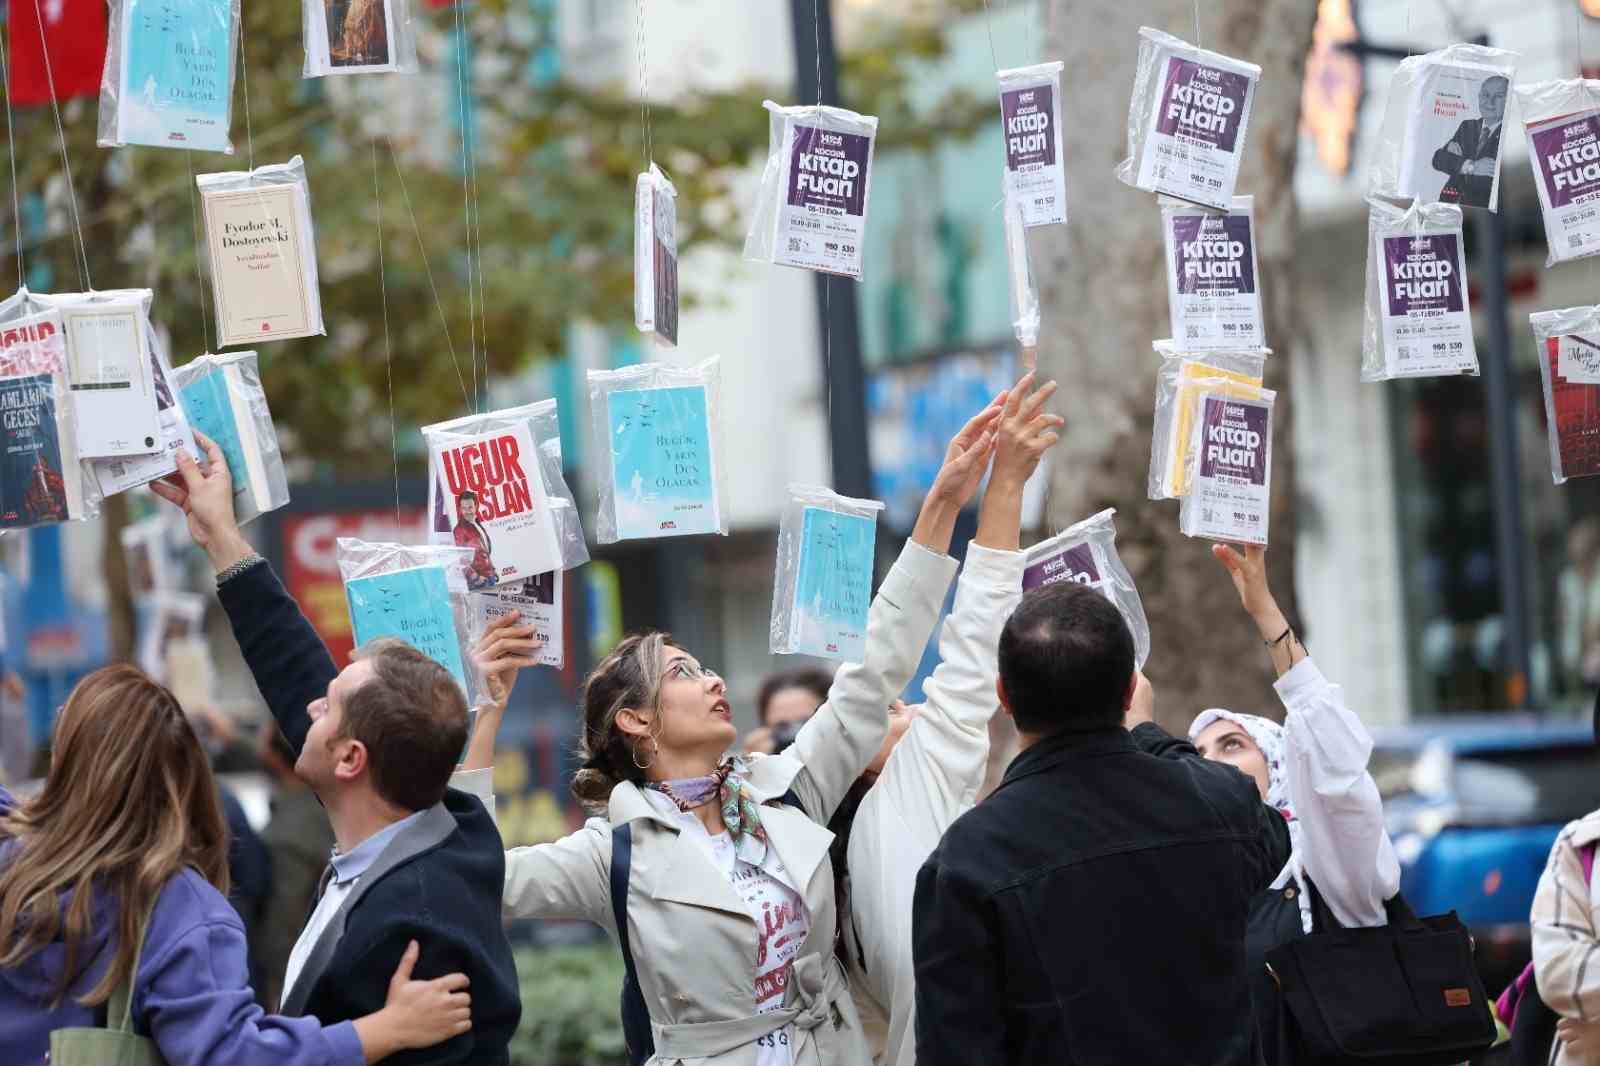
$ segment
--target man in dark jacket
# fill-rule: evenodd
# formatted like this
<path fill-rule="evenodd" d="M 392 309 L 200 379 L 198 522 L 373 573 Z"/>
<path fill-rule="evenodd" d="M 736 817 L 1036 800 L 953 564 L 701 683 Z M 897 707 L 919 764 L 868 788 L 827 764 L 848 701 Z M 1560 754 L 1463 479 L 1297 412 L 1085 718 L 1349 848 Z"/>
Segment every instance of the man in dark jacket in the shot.
<path fill-rule="evenodd" d="M 1442 202 L 1482 208 L 1489 208 L 1499 159 L 1499 147 L 1509 82 L 1507 78 L 1496 75 L 1484 79 L 1479 90 L 1480 117 L 1462 121 L 1451 140 L 1437 150 L 1432 157 L 1433 168 L 1449 177 L 1438 196 Z"/>
<path fill-rule="evenodd" d="M 504 1066 L 521 1013 L 517 974 L 500 919 L 505 857 L 495 822 L 477 799 L 447 786 L 467 738 L 467 708 L 462 693 L 444 667 L 402 643 L 384 640 L 360 652 L 342 672 L 268 565 L 244 540 L 235 523 L 227 468 L 217 445 L 202 438 L 210 463 L 205 473 L 181 450 L 177 482 L 159 484 L 157 492 L 184 509 L 193 539 L 206 551 L 218 575 L 218 595 L 256 683 L 296 756 L 295 772 L 315 790 L 331 822 L 337 845 L 306 926 L 291 953 L 284 983 L 282 1014 L 315 1016 L 325 1024 L 358 1017 L 384 1005 L 391 973 L 413 939 L 422 950 L 414 972 L 419 979 L 462 971 L 470 980 L 472 1029 L 439 1045 L 394 1056 L 389 1064 Z"/>
<path fill-rule="evenodd" d="M 1281 815 L 1262 804 L 1256 785 L 1232 767 L 1207 761 L 1149 721 L 1148 690 L 1135 673 L 1132 639 L 1118 610 L 1096 590 L 1062 582 L 1028 592 L 1004 628 L 999 645 L 999 699 L 1021 734 L 1023 748 L 992 795 L 953 824 L 918 876 L 914 909 L 918 1066 L 1183 1064 L 1187 1066 L 1252 1066 L 1259 1062 L 1243 948 L 1249 901 L 1269 884 L 1289 857 L 1288 829 Z"/>

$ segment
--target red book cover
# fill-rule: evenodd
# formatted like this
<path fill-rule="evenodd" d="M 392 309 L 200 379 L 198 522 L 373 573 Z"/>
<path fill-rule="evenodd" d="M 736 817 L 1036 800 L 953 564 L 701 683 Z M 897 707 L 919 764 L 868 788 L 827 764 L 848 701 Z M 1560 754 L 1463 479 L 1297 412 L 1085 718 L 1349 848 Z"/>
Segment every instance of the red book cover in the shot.
<path fill-rule="evenodd" d="M 1600 475 L 1600 385 L 1570 382 L 1559 374 L 1559 336 L 1547 339 L 1547 354 L 1553 416 L 1551 431 L 1557 443 L 1563 475 L 1567 478 Z"/>
<path fill-rule="evenodd" d="M 9 0 L 9 72 L 13 102 L 19 105 L 48 105 L 52 100 L 51 83 L 53 79 L 55 99 L 62 102 L 80 96 L 98 97 L 107 46 L 107 12 L 104 0 Z M 48 71 L 42 46 L 48 47 Z"/>

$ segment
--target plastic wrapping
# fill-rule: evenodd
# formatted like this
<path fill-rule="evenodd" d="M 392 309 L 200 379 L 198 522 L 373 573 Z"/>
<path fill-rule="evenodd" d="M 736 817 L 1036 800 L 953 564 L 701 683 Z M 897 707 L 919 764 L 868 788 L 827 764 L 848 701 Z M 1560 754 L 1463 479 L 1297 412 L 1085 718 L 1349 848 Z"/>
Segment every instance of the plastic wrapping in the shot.
<path fill-rule="evenodd" d="M 1600 254 L 1600 211 L 1595 210 L 1600 197 L 1600 80 L 1566 79 L 1516 86 L 1514 91 L 1529 144 L 1529 150 L 1544 220 L 1548 249 L 1546 264 Z"/>
<path fill-rule="evenodd" d="M 594 434 L 594 454 L 601 458 L 595 474 L 598 496 L 595 531 L 599 542 L 712 533 L 728 534 L 720 387 L 720 358 L 712 357 L 691 368 L 648 362 L 614 370 L 588 372 L 588 388 Z"/>
<path fill-rule="evenodd" d="M 1515 52 L 1469 44 L 1453 44 L 1443 49 L 1403 60 L 1392 75 L 1385 113 L 1369 171 L 1369 195 L 1431 204 L 1439 202 L 1497 210 L 1506 101 L 1518 58 Z"/>
<path fill-rule="evenodd" d="M 541 645 L 536 657 L 536 664 L 560 668 L 565 665 L 565 644 L 563 603 L 565 579 L 563 572 L 555 571 L 512 585 L 501 586 L 490 592 L 473 592 L 469 601 L 474 617 L 475 630 L 480 633 L 495 619 L 508 614 L 518 615 L 518 625 L 532 626 Z"/>
<path fill-rule="evenodd" d="M 6 416 L 0 419 L 0 531 L 96 517 L 101 502 L 92 469 L 79 453 L 77 422 L 69 385 L 66 334 L 60 311 L 24 289 L 0 303 L 0 409 Z"/>
<path fill-rule="evenodd" d="M 648 171 L 639 175 L 636 182 L 634 269 L 635 323 L 640 332 L 652 333 L 667 345 L 677 345 L 679 300 L 676 228 L 676 189 L 653 162 Z"/>
<path fill-rule="evenodd" d="M 101 148 L 133 144 L 170 148 L 231 153 L 230 118 L 241 9 L 240 0 L 109 0 L 107 48 L 101 83 L 97 140 Z"/>
<path fill-rule="evenodd" d="M 1193 46 L 1176 37 L 1148 27 L 1141 27 L 1135 81 L 1130 103 L 1127 132 L 1128 156 L 1116 169 L 1118 179 L 1131 186 L 1226 210 L 1232 202 L 1256 85 L 1262 75 L 1260 66 Z"/>
<path fill-rule="evenodd" d="M 841 496 L 826 488 L 791 484 L 779 528 L 769 649 L 775 653 L 804 654 L 849 662 L 863 662 L 874 564 L 876 521 L 884 503 Z"/>
<path fill-rule="evenodd" d="M 396 637 L 444 665 L 463 688 L 469 708 L 476 708 L 483 689 L 472 655 L 479 632 L 464 575 L 472 553 L 470 549 L 441 545 L 409 546 L 341 537 L 336 540 L 336 560 L 345 589 L 356 648 L 379 638 Z"/>
<path fill-rule="evenodd" d="M 35 299 L 60 311 L 65 334 L 68 376 L 77 431 L 77 447 L 81 458 L 151 456 L 164 450 L 154 361 L 151 351 L 154 336 L 149 317 L 153 294 L 149 288 L 38 295 Z"/>
<path fill-rule="evenodd" d="M 1271 425 L 1276 392 L 1264 389 L 1251 399 L 1208 389 L 1198 399 L 1190 454 L 1187 458 L 1190 488 L 1180 507 L 1180 530 L 1187 536 L 1236 543 L 1266 545 L 1270 513 Z"/>
<path fill-rule="evenodd" d="M 1115 509 L 1106 509 L 1027 549 L 1022 582 L 1024 591 L 1062 581 L 1073 581 L 1099 590 L 1121 611 L 1134 641 L 1137 668 L 1142 669 L 1148 657 L 1151 641 L 1149 624 L 1132 577 L 1121 560 L 1115 545 Z"/>
<path fill-rule="evenodd" d="M 217 443 L 224 456 L 233 485 L 236 520 L 241 524 L 289 503 L 288 481 L 273 421 L 259 375 L 256 352 L 246 351 L 217 355 L 203 354 L 175 371 L 174 378 L 183 405 L 194 427 Z"/>
<path fill-rule="evenodd" d="M 178 401 L 173 369 L 167 355 L 166 343 L 151 325 L 148 329 L 148 341 L 155 387 L 162 449 L 150 455 L 94 460 L 92 465 L 98 488 L 103 497 L 131 490 L 176 472 L 176 453 L 179 448 L 188 448 L 191 455 L 200 455 L 183 405 Z"/>
<path fill-rule="evenodd" d="M 1553 480 L 1558 485 L 1571 478 L 1600 475 L 1600 306 L 1584 306 L 1530 314 L 1530 323 L 1536 340 Z"/>
<path fill-rule="evenodd" d="M 1032 273 L 1027 241 L 1026 227 L 1018 199 L 1008 185 L 1005 191 L 1003 204 L 1006 245 L 1009 270 L 1011 306 L 1014 332 L 1024 352 L 1024 363 L 1032 367 L 1029 355 L 1038 343 L 1041 317 L 1039 300 Z"/>
<path fill-rule="evenodd" d="M 1060 77 L 1065 64 L 1056 61 L 997 72 L 1005 148 L 1005 182 L 1007 191 L 1016 198 L 1025 226 L 1032 226 L 1064 223 L 1068 220 L 1061 111 Z"/>
<path fill-rule="evenodd" d="M 1212 387 L 1236 390 L 1240 396 L 1253 396 L 1261 388 L 1269 348 L 1187 353 L 1178 349 L 1170 340 L 1156 341 L 1154 347 L 1162 362 L 1157 374 L 1151 458 L 1147 483 L 1148 499 L 1180 498 L 1187 493 L 1187 460 L 1197 400 L 1204 380 L 1221 379 Z"/>
<path fill-rule="evenodd" d="M 303 73 L 304 78 L 367 73 L 414 73 L 418 68 L 415 25 L 410 0 L 302 0 L 305 58 Z"/>
<path fill-rule="evenodd" d="M 269 165 L 250 170 L 199 175 L 196 179 L 200 194 L 216 308 L 219 348 L 325 334 L 308 184 L 303 160 L 298 154 L 286 163 Z"/>
<path fill-rule="evenodd" d="M 1161 197 L 1163 235 L 1166 250 L 1169 309 L 1172 342 L 1187 351 L 1251 347 L 1265 344 L 1257 256 L 1253 227 L 1253 196 L 1238 196 L 1227 211 L 1216 211 L 1167 197 Z"/>
<path fill-rule="evenodd" d="M 860 278 L 873 149 L 879 119 L 838 108 L 822 106 L 783 107 L 769 100 L 763 102 L 769 113 L 769 153 L 743 254 L 747 259 Z"/>
<path fill-rule="evenodd" d="M 1398 378 L 1478 373 L 1465 267 L 1461 208 L 1446 204 L 1405 204 L 1370 196 L 1369 233 L 1361 380 L 1369 382 Z"/>
<path fill-rule="evenodd" d="M 588 562 L 589 556 L 575 501 L 562 473 L 557 402 L 554 398 L 527 405 L 465 417 L 421 427 L 429 456 L 429 492 L 430 540 L 473 548 L 465 580 L 475 591 L 524 580 L 549 571 L 570 569 Z M 538 466 L 531 469 L 525 459 L 531 448 Z M 464 497 L 471 497 L 471 507 L 463 514 Z"/>
<path fill-rule="evenodd" d="M 140 606 L 138 651 L 137 656 L 141 669 L 165 685 L 169 679 L 173 653 L 179 644 L 202 636 L 206 599 L 198 594 L 169 589 L 157 591 Z"/>

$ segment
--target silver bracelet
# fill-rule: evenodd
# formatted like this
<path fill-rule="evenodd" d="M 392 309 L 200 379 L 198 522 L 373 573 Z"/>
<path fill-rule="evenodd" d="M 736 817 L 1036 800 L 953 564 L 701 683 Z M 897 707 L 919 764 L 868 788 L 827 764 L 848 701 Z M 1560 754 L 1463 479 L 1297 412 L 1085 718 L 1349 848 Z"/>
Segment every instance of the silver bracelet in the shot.
<path fill-rule="evenodd" d="M 253 567 L 266 561 L 259 553 L 252 553 L 243 559 L 230 565 L 216 575 L 216 583 L 218 587 L 238 576 Z"/>

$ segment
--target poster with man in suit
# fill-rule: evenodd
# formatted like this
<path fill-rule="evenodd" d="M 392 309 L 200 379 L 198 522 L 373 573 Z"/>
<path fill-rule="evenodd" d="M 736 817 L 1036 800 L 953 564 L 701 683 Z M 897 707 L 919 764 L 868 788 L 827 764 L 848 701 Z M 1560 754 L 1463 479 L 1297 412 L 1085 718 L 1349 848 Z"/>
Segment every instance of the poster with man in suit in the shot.
<path fill-rule="evenodd" d="M 1495 207 L 1502 132 L 1509 82 L 1506 77 L 1485 67 L 1439 63 L 1428 65 L 1418 84 L 1418 94 L 1408 114 L 1406 150 L 1403 154 L 1401 191 L 1423 202 L 1441 202 L 1486 209 Z"/>

